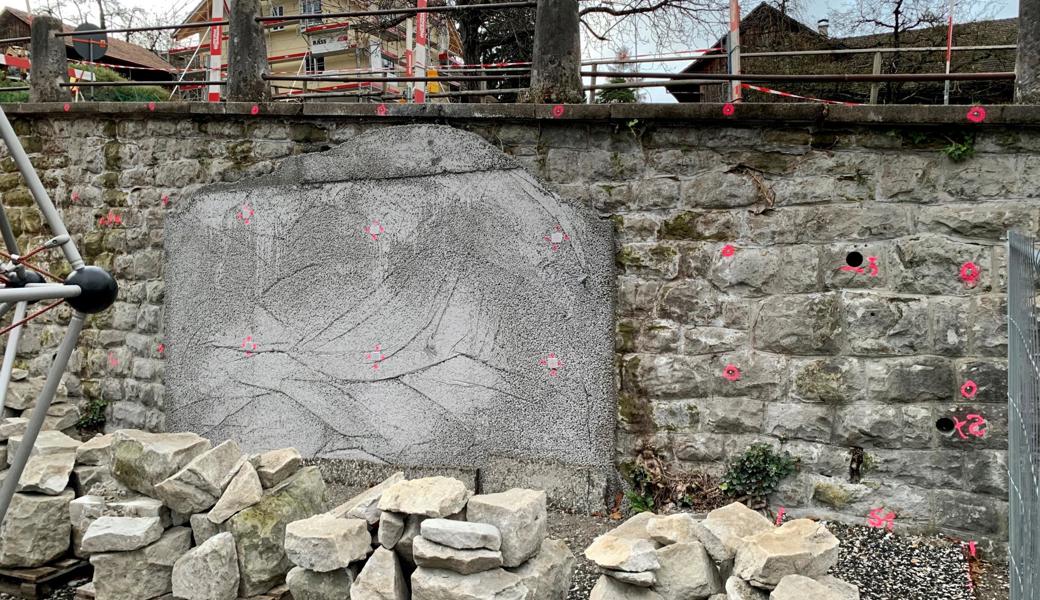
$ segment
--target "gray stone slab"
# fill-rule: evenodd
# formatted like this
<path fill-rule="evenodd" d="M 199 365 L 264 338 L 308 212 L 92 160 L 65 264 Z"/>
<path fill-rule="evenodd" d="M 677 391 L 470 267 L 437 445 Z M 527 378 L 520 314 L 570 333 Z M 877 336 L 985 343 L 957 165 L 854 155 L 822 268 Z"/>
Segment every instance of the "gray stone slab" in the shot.
<path fill-rule="evenodd" d="M 214 186 L 176 205 L 169 214 L 165 231 L 166 279 L 168 429 L 200 432 L 215 441 L 235 438 L 248 452 L 292 445 L 305 456 L 364 459 L 387 463 L 480 466 L 494 455 L 555 460 L 573 464 L 609 464 L 613 457 L 615 394 L 613 379 L 614 248 L 610 225 L 581 204 L 559 200 L 510 158 L 475 135 L 444 126 L 419 125 L 373 129 L 334 151 L 288 159 L 273 174 L 238 184 Z M 550 352 L 563 363 L 553 375 L 550 366 Z"/>

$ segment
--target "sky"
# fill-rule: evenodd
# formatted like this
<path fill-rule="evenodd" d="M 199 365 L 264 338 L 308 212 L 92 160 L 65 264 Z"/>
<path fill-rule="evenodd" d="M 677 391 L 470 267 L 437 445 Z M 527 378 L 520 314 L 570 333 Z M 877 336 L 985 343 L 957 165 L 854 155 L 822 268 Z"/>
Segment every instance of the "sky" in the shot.
<path fill-rule="evenodd" d="M 586 48 L 585 55 L 594 58 L 604 58 L 613 57 L 616 46 L 625 45 L 632 54 L 636 49 L 640 55 L 673 52 L 684 48 L 661 47 L 652 40 L 642 40 L 637 46 L 632 42 L 634 29 L 629 27 L 627 31 L 620 33 L 620 39 L 609 46 L 602 44 Z M 807 25 L 814 26 L 818 19 L 827 18 L 836 3 L 832 0 L 808 0 L 804 10 L 797 17 Z M 168 7 L 171 1 L 193 6 L 197 0 L 123 0 L 125 5 L 139 7 L 149 10 Z M 996 0 L 994 18 L 1013 17 L 1017 15 L 1018 0 Z M 670 63 L 652 63 L 640 65 L 640 69 L 649 72 L 671 72 L 680 70 L 686 62 L 672 62 Z M 653 102 L 666 102 L 675 101 L 661 87 L 644 91 L 644 99 Z M 0 5 L 22 9 L 26 8 L 26 0 L 0 0 Z M 716 39 L 694 39 L 686 48 L 707 47 Z M 745 13 L 757 5 L 760 0 L 744 0 L 741 7 Z M 643 31 L 648 29 L 644 23 Z"/>

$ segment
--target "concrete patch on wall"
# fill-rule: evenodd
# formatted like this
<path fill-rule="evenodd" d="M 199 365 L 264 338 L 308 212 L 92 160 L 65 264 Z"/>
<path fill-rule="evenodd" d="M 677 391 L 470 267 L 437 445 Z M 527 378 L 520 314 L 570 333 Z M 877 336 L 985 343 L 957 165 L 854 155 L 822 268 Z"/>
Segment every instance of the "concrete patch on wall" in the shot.
<path fill-rule="evenodd" d="M 274 174 L 251 181 L 208 188 L 170 212 L 165 229 L 167 429 L 195 431 L 217 441 L 234 437 L 251 451 L 293 445 L 309 456 L 365 459 L 391 463 L 483 466 L 498 457 L 562 461 L 569 464 L 606 465 L 613 459 L 616 397 L 613 375 L 615 273 L 611 227 L 585 206 L 560 200 L 505 154 L 475 135 L 448 127 L 416 124 L 369 132 L 332 151 L 287 159 Z"/>

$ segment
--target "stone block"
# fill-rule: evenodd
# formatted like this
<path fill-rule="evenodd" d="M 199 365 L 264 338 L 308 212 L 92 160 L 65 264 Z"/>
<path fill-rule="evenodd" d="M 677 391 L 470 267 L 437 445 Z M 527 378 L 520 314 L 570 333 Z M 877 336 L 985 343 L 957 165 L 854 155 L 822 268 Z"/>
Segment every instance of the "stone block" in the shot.
<path fill-rule="evenodd" d="M 422 522 L 420 529 L 422 537 L 431 542 L 457 549 L 485 549 L 496 551 L 501 548 L 501 535 L 496 527 L 488 524 L 446 519 L 435 519 L 431 518 Z"/>
<path fill-rule="evenodd" d="M 792 439 L 825 442 L 830 441 L 833 421 L 834 408 L 826 405 L 800 404 L 783 404 L 771 403 L 766 406 L 765 415 L 762 431 L 768 435 L 785 440 Z"/>
<path fill-rule="evenodd" d="M 220 525 L 210 520 L 208 513 L 202 513 L 198 514 L 194 514 L 189 517 L 189 522 L 192 532 L 195 545 L 199 546 L 209 539 L 220 533 Z M 236 580 L 236 590 L 237 588 L 237 578 Z M 235 571 L 237 572 L 237 563 Z"/>
<path fill-rule="evenodd" d="M 112 444 L 113 474 L 119 481 L 132 490 L 151 496 L 155 495 L 154 486 L 178 471 L 194 458 L 210 449 L 209 441 L 195 434 L 189 433 L 165 433 L 159 434 L 136 430 L 121 430 L 115 432 Z"/>
<path fill-rule="evenodd" d="M 0 528 L 0 567 L 38 567 L 64 555 L 68 551 L 71 529 L 69 505 L 75 494 L 69 489 L 58 495 L 46 495 L 19 493 L 13 495 L 7 514 Z"/>
<path fill-rule="evenodd" d="M 598 569 L 602 574 L 620 583 L 641 588 L 653 588 L 657 581 L 655 571 L 630 572 L 624 571 L 618 571 L 607 569 Z"/>
<path fill-rule="evenodd" d="M 412 600 L 451 600 L 461 598 L 469 600 L 523 600 L 527 598 L 528 590 L 521 581 L 520 577 L 502 569 L 495 569 L 469 575 L 463 575 L 446 570 L 421 568 L 415 570 L 411 577 Z"/>
<path fill-rule="evenodd" d="M 379 520 L 377 536 L 378 541 L 384 548 L 391 549 L 399 542 L 404 532 L 407 516 L 401 513 L 395 513 L 388 511 L 381 511 Z"/>
<path fill-rule="evenodd" d="M 769 600 L 767 592 L 753 587 L 738 577 L 732 576 L 726 580 L 725 588 L 726 592 L 726 600 Z"/>
<path fill-rule="evenodd" d="M 103 515 L 105 510 L 105 500 L 102 496 L 85 495 L 71 500 L 69 504 L 69 514 L 72 531 L 72 548 L 74 555 L 83 558 L 87 557 L 88 553 L 82 550 L 82 539 L 90 524 L 95 520 Z"/>
<path fill-rule="evenodd" d="M 1008 331 L 1007 322 L 1007 306 L 1005 296 L 983 296 L 975 299 L 971 311 L 971 325 L 972 351 L 974 355 L 984 356 L 1003 357 L 1007 356 Z"/>
<path fill-rule="evenodd" d="M 763 305 L 754 329 L 755 345 L 757 349 L 786 354 L 828 354 L 837 352 L 845 333 L 841 316 L 841 301 L 839 295 L 829 294 L 811 294 L 778 298 Z"/>
<path fill-rule="evenodd" d="M 502 566 L 502 552 L 483 549 L 457 549 L 427 540 L 420 535 L 413 539 L 413 559 L 418 567 L 447 570 L 465 575 L 491 570 Z"/>
<path fill-rule="evenodd" d="M 388 487 L 382 494 L 378 504 L 380 510 L 409 514 L 416 514 L 428 517 L 444 517 L 462 511 L 471 494 L 460 480 L 451 478 L 436 476 L 418 479 L 400 481 Z"/>
<path fill-rule="evenodd" d="M 774 294 L 793 294 L 821 291 L 818 279 L 819 259 L 816 247 L 805 245 L 760 248 L 740 248 L 734 256 L 726 257 L 716 254 L 708 276 L 710 281 L 715 287 L 728 293 L 743 296 L 758 297 Z"/>
<path fill-rule="evenodd" d="M 234 535 L 239 565 L 240 580 L 239 595 L 246 597 L 262 593 L 279 583 L 292 566 L 284 550 L 285 529 L 289 523 L 310 517 L 325 510 L 325 485 L 316 467 L 304 467 L 277 486 L 266 491 L 260 502 L 236 514 L 226 521 L 224 529 Z"/>
<path fill-rule="evenodd" d="M 340 569 L 322 572 L 308 570 L 301 567 L 293 567 L 286 576 L 286 584 L 294 600 L 343 600 L 352 596 L 352 587 L 353 577 L 349 569 Z"/>
<path fill-rule="evenodd" d="M 683 354 L 712 354 L 731 351 L 735 350 L 746 345 L 748 340 L 747 332 L 741 330 L 721 327 L 701 327 L 695 326 L 687 327 L 683 326 L 681 330 L 684 344 L 682 348 Z"/>
<path fill-rule="evenodd" d="M 660 315 L 688 326 L 721 326 L 721 307 L 717 301 L 718 293 L 708 281 L 683 279 L 675 282 L 666 283 L 661 289 L 660 304 Z"/>
<path fill-rule="evenodd" d="M 294 448 L 284 448 L 263 453 L 254 458 L 254 466 L 262 484 L 265 489 L 273 487 L 297 471 L 302 463 L 302 458 L 298 450 Z"/>
<path fill-rule="evenodd" d="M 143 518 L 133 517 L 101 516 L 93 521 L 87 529 L 82 540 L 82 550 L 87 553 L 120 552 L 136 550 L 155 542 L 162 536 L 163 530 L 159 517 L 147 517 Z"/>
<path fill-rule="evenodd" d="M 929 330 L 927 301 L 921 298 L 885 296 L 872 293 L 850 293 L 844 296 L 844 325 L 848 348 L 852 355 L 903 355 L 927 352 L 931 345 Z"/>
<path fill-rule="evenodd" d="M 673 245 L 657 243 L 635 243 L 622 245 L 614 257 L 619 271 L 622 275 L 631 275 L 646 279 L 675 279 L 679 273 L 679 252 Z"/>
<path fill-rule="evenodd" d="M 931 329 L 933 333 L 933 347 L 935 353 L 944 356 L 961 356 L 968 353 L 970 341 L 969 332 L 970 321 L 964 318 L 969 313 L 972 302 L 971 298 L 945 297 L 930 297 L 928 301 L 931 317 Z"/>
<path fill-rule="evenodd" d="M 75 452 L 82 443 L 59 431 L 48 430 L 40 432 L 30 452 L 30 456 L 46 456 L 64 454 L 73 454 L 74 460 Z M 22 433 L 8 437 L 8 463 L 9 465 L 22 441 Z"/>
<path fill-rule="evenodd" d="M 821 402 L 831 404 L 840 404 L 863 398 L 866 382 L 862 363 L 858 360 L 841 357 L 827 357 L 829 358 L 791 359 L 789 378 L 791 382 L 790 399 L 810 402 Z"/>
<path fill-rule="evenodd" d="M 575 560 L 566 543 L 560 540 L 546 539 L 537 554 L 517 567 L 508 570 L 519 577 L 522 583 L 528 590 L 527 600 L 558 600 L 566 597 L 570 590 Z"/>
<path fill-rule="evenodd" d="M 17 487 L 18 492 L 33 492 L 51 495 L 60 495 L 68 486 L 75 459 L 75 454 L 69 452 L 58 454 L 36 454 L 30 456 L 20 477 Z"/>
<path fill-rule="evenodd" d="M 838 412 L 833 441 L 844 446 L 876 447 L 885 448 L 925 448 L 930 446 L 935 438 L 935 418 L 931 407 L 916 405 L 896 406 L 864 403 L 844 407 Z"/>
<path fill-rule="evenodd" d="M 751 240 L 757 244 L 790 244 L 820 242 L 865 240 L 880 238 L 891 238 L 912 233 L 910 216 L 907 208 L 894 205 L 859 205 L 842 204 L 828 205 L 787 207 L 751 215 L 748 222 Z"/>
<path fill-rule="evenodd" d="M 608 533 L 597 537 L 589 547 L 584 550 L 585 557 L 601 568 L 617 571 L 637 572 L 657 570 L 660 566 L 654 544 L 642 539 L 622 537 Z"/>
<path fill-rule="evenodd" d="M 96 600 L 139 600 L 143 598 L 155 598 L 172 592 L 172 573 L 175 562 L 188 551 L 191 545 L 191 532 L 189 528 L 178 527 L 167 530 L 156 542 L 134 551 L 93 554 L 90 561 L 94 569 L 93 582 Z"/>
<path fill-rule="evenodd" d="M 807 597 L 822 600 L 846 600 L 844 596 L 837 590 L 814 579 L 797 574 L 791 574 L 782 578 L 770 595 L 770 600 L 801 600 Z"/>
<path fill-rule="evenodd" d="M 331 510 L 330 513 L 340 517 L 365 519 L 370 526 L 379 522 L 380 516 L 379 502 L 384 491 L 394 484 L 405 480 L 404 472 L 396 472 L 379 484 L 364 491 Z"/>
<path fill-rule="evenodd" d="M 737 501 L 726 506 L 711 511 L 695 530 L 701 543 L 715 561 L 721 563 L 732 560 L 746 538 L 772 529 L 773 525 L 767 518 Z"/>
<path fill-rule="evenodd" d="M 350 600 L 409 600 L 407 581 L 397 556 L 394 552 L 382 547 L 377 547 L 356 578 L 350 592 Z"/>
<path fill-rule="evenodd" d="M 686 543 L 698 540 L 694 531 L 697 521 L 690 513 L 679 513 L 673 515 L 657 517 L 649 520 L 646 525 L 647 533 L 660 544 L 666 546 L 671 544 Z"/>
<path fill-rule="evenodd" d="M 661 223 L 658 238 L 664 240 L 701 241 L 725 241 L 734 239 L 739 236 L 740 222 L 735 213 L 720 211 L 707 211 L 696 210 L 692 211 L 682 211 L 667 218 Z"/>
<path fill-rule="evenodd" d="M 235 542 L 231 534 L 225 532 L 213 536 L 189 551 L 175 561 L 171 574 L 172 590 L 175 597 L 186 600 L 235 600 L 237 596 L 239 578 Z"/>
<path fill-rule="evenodd" d="M 467 519 L 472 522 L 488 524 L 497 528 L 501 536 L 501 549 L 504 567 L 517 567 L 537 552 L 546 537 L 547 523 L 546 494 L 542 491 L 514 488 L 504 492 L 472 496 L 467 505 Z"/>
<path fill-rule="evenodd" d="M 954 388 L 953 370 L 949 359 L 929 356 L 917 356 L 905 358 L 881 359 L 869 361 L 866 365 L 867 388 L 872 400 L 909 403 L 948 400 Z"/>
<path fill-rule="evenodd" d="M 662 596 L 653 590 L 624 583 L 604 574 L 597 581 L 590 593 L 589 600 L 665 600 Z"/>
<path fill-rule="evenodd" d="M 262 484 L 254 467 L 249 461 L 243 461 L 235 474 L 214 506 L 208 513 L 208 519 L 215 524 L 222 523 L 235 514 L 258 503 L 263 498 L 263 491 Z"/>
<path fill-rule="evenodd" d="M 154 488 L 156 497 L 162 500 L 173 510 L 186 514 L 191 514 L 207 511 L 216 503 L 245 460 L 237 443 L 232 440 L 228 440 L 199 455 L 193 459 L 183 468 L 166 479 L 155 484 Z"/>
<path fill-rule="evenodd" d="M 657 579 L 654 590 L 667 600 L 678 600 L 686 598 L 701 598 L 724 591 L 715 565 L 703 546 L 698 542 L 688 542 L 669 545 L 656 551 L 660 564 L 660 568 L 655 573 Z"/>
<path fill-rule="evenodd" d="M 776 587 L 784 577 L 796 573 L 811 577 L 824 576 L 837 561 L 839 541 L 823 525 L 807 519 L 797 519 L 745 538 L 736 552 L 733 574 L 759 587 Z"/>
<path fill-rule="evenodd" d="M 986 268 L 989 264 L 989 246 L 965 243 L 934 235 L 924 234 L 900 239 L 896 245 L 896 253 L 901 269 L 895 290 L 904 293 L 956 296 L 974 294 L 990 290 L 992 283 L 992 275 Z M 984 266 L 974 286 L 966 285 L 959 276 L 962 265 L 967 262 Z"/>
<path fill-rule="evenodd" d="M 365 521 L 358 519 L 343 519 L 327 514 L 319 514 L 308 518 L 289 523 L 285 530 L 285 551 L 290 561 L 297 566 L 313 571 L 327 572 L 346 568 L 351 562 L 364 559 L 370 550 L 371 540 Z"/>

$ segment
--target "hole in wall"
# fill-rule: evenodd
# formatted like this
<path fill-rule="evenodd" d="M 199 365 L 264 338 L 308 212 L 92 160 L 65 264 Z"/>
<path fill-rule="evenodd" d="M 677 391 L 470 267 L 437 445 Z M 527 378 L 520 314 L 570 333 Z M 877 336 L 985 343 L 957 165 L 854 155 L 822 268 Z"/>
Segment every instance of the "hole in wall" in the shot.
<path fill-rule="evenodd" d="M 853 267 L 859 267 L 863 262 L 863 257 L 861 253 L 856 251 L 854 251 L 847 254 L 846 258 L 846 262 L 848 266 Z"/>
<path fill-rule="evenodd" d="M 861 471 L 864 458 L 864 451 L 862 447 L 853 446 L 850 450 L 850 456 L 849 479 L 850 483 L 859 483 L 861 479 L 862 475 Z"/>
<path fill-rule="evenodd" d="M 953 420 L 947 417 L 941 417 L 936 422 L 936 427 L 938 431 L 945 433 L 949 433 L 953 431 L 955 427 Z"/>

